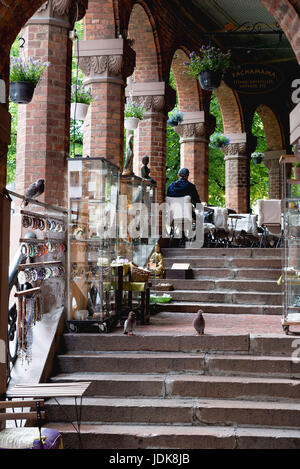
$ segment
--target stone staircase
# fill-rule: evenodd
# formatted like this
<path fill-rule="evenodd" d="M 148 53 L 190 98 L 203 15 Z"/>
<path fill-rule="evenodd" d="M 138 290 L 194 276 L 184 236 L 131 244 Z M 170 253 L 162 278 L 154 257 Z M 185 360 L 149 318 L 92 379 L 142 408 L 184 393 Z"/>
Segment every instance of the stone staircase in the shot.
<path fill-rule="evenodd" d="M 64 334 L 64 352 L 57 357 L 57 373 L 51 382 L 84 381 L 90 380 L 92 383 L 83 402 L 81 432 L 82 446 L 87 449 L 104 448 L 114 449 L 163 448 L 183 449 L 216 448 L 300 448 L 300 363 L 294 363 L 291 359 L 293 337 L 283 335 L 215 334 L 203 336 L 147 333 L 147 325 L 135 337 L 124 336 L 120 330 L 111 334 Z M 49 422 L 47 426 L 62 431 L 65 448 L 77 448 L 77 435 L 72 426 L 65 422 L 61 409 L 52 399 L 45 404 Z M 73 399 L 61 398 L 60 403 L 71 419 L 76 420 Z M 170 321 L 177 313 L 167 315 Z M 191 321 L 192 315 L 187 313 L 187 321 Z"/>
<path fill-rule="evenodd" d="M 120 327 L 110 334 L 64 334 L 62 351 L 56 358 L 56 373 L 51 380 L 57 383 L 72 381 L 91 381 L 91 385 L 83 402 L 81 432 L 82 447 L 86 449 L 104 448 L 109 449 L 199 449 L 203 448 L 270 449 L 300 448 L 300 363 L 292 359 L 294 337 L 284 335 L 280 325 L 281 291 L 277 284 L 281 271 L 281 249 L 235 249 L 169 250 L 164 251 L 166 267 L 171 266 L 173 262 L 190 262 L 193 268 L 193 280 L 171 280 L 175 289 L 172 293 L 174 300 L 170 305 L 164 305 L 164 311 L 151 317 L 150 326 L 138 326 L 136 336 L 124 336 Z M 69 419 L 76 420 L 73 398 L 60 399 L 61 408 L 53 399 L 45 403 L 50 426 L 63 432 L 64 448 L 78 448 L 77 434 L 71 424 L 66 422 L 62 408 L 67 414 Z M 196 336 L 192 326 L 195 311 L 201 307 L 205 312 L 207 326 L 205 336 Z"/>
<path fill-rule="evenodd" d="M 207 313 L 248 314 L 265 314 L 278 315 L 282 314 L 282 288 L 276 284 L 281 274 L 282 264 L 282 249 L 237 248 L 229 249 L 204 248 L 200 249 L 170 249 L 162 249 L 166 269 L 170 269 L 174 263 L 190 263 L 192 271 L 192 279 L 184 280 L 167 279 L 174 287 L 174 291 L 171 292 L 172 302 L 163 306 L 163 311 L 178 312 L 194 312 L 201 308 Z"/>

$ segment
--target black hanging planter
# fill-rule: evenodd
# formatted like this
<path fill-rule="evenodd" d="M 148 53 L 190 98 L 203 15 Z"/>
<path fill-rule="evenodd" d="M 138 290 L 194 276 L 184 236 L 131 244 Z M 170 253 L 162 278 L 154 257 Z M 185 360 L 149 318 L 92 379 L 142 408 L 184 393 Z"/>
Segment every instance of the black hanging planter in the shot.
<path fill-rule="evenodd" d="M 205 90 L 211 91 L 219 87 L 221 83 L 222 77 L 222 73 L 220 72 L 214 72 L 206 70 L 198 75 L 199 80 L 201 88 Z"/>
<path fill-rule="evenodd" d="M 12 101 L 19 104 L 28 104 L 32 99 L 36 84 L 29 82 L 21 81 L 19 82 L 11 82 L 10 85 L 10 89 L 9 94 L 11 102 Z"/>
<path fill-rule="evenodd" d="M 261 156 L 256 156 L 258 157 L 253 157 L 253 161 L 255 165 L 257 165 L 261 163 L 263 159 Z"/>

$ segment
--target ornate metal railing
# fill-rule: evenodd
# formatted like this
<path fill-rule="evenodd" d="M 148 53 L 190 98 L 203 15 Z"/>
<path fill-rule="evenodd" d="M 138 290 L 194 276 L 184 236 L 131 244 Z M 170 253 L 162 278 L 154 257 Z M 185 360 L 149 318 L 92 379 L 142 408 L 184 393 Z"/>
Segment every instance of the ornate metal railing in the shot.
<path fill-rule="evenodd" d="M 10 382 L 12 369 L 14 366 L 17 359 L 17 352 L 18 346 L 16 334 L 17 322 L 17 307 L 15 301 L 10 307 L 8 313 L 8 329 L 7 352 L 7 384 Z M 9 297 L 14 286 L 18 290 L 18 280 L 17 276 L 18 272 L 18 264 L 25 262 L 26 258 L 21 252 L 20 248 L 19 248 L 10 266 L 9 273 Z M 28 232 L 25 236 L 25 238 L 36 238 L 36 235 L 32 232 Z"/>

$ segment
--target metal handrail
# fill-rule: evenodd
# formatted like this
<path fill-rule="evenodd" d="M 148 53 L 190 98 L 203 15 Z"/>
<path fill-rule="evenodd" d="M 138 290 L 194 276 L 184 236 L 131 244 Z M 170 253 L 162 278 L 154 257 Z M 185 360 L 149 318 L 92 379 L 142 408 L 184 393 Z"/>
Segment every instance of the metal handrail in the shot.
<path fill-rule="evenodd" d="M 10 342 L 14 341 L 16 332 L 17 324 L 17 307 L 15 302 L 9 309 L 8 314 L 8 328 L 7 351 L 7 384 L 9 384 L 11 377 L 11 371 L 14 366 L 17 359 L 17 354 L 18 344 L 16 339 L 15 343 L 15 347 L 13 353 L 11 353 L 10 346 Z M 18 265 L 26 261 L 26 257 L 21 251 L 20 246 L 17 251 L 9 268 L 9 296 L 14 286 L 18 289 Z M 26 239 L 32 239 L 36 238 L 36 234 L 32 232 L 28 232 L 25 236 Z"/>

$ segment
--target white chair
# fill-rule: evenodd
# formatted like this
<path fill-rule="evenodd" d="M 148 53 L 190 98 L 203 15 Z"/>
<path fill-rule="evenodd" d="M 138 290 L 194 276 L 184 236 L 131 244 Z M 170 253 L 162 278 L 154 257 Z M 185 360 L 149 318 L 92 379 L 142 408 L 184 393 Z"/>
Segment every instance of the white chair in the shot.
<path fill-rule="evenodd" d="M 183 197 L 166 197 L 166 201 L 170 210 L 167 214 L 167 223 L 172 227 L 171 229 L 170 238 L 183 239 L 185 237 L 189 239 L 192 237 L 192 224 L 193 220 L 191 198 L 192 197 L 188 196 Z"/>
<path fill-rule="evenodd" d="M 282 225 L 282 201 L 279 199 L 271 199 L 267 200 L 263 199 L 257 200 L 258 214 L 258 226 L 262 228 L 263 231 L 261 236 L 260 247 L 279 247 L 283 238 Z"/>

